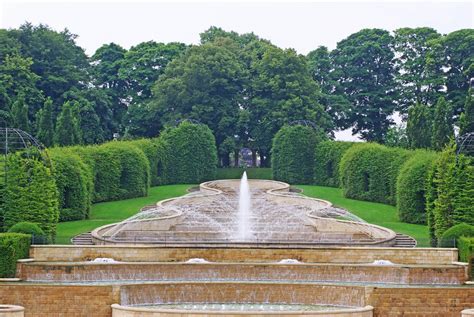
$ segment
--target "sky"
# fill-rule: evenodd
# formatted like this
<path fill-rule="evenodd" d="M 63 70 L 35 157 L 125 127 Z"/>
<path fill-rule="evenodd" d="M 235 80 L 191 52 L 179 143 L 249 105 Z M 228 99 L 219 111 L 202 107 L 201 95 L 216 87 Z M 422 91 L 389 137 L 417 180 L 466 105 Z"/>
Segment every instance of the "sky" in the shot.
<path fill-rule="evenodd" d="M 127 1 L 93 0 L 60 1 L 56 0 L 44 1 L 0 0 L 0 28 L 17 28 L 26 21 L 36 24 L 44 23 L 56 30 L 68 29 L 73 33 L 78 35 L 77 44 L 83 48 L 89 56 L 103 44 L 114 42 L 128 49 L 132 46 L 144 41 L 171 42 L 175 41 L 193 44 L 199 43 L 199 34 L 212 26 L 217 26 L 240 33 L 252 32 L 282 48 L 294 48 L 298 53 L 305 54 L 322 45 L 334 49 L 338 41 L 363 28 L 381 28 L 391 31 L 401 27 L 414 27 L 429 26 L 444 34 L 460 29 L 474 27 L 474 1 L 397 1 L 373 0 L 361 2 L 353 0 L 324 2 L 315 0 L 287 1 L 246 0 L 239 2 L 225 0 L 204 2 L 189 0 L 168 2 L 156 0 Z"/>

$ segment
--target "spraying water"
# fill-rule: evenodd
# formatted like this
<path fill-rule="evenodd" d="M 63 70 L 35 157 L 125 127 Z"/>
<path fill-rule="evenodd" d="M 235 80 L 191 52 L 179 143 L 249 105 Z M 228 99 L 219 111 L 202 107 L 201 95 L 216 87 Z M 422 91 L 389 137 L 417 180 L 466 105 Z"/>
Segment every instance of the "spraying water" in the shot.
<path fill-rule="evenodd" d="M 238 240 L 247 240 L 251 238 L 251 230 L 249 222 L 250 216 L 250 210 L 251 206 L 250 201 L 250 192 L 249 185 L 246 172 L 244 171 L 240 184 L 239 200 L 238 209 Z"/>

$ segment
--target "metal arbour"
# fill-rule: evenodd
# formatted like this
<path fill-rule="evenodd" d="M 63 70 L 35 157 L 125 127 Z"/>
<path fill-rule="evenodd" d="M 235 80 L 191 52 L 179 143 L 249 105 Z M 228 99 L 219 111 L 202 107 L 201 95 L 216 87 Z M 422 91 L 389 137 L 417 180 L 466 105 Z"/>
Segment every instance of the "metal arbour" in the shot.
<path fill-rule="evenodd" d="M 457 147 L 456 152 L 457 155 L 462 154 L 472 156 L 474 156 L 474 132 L 471 132 L 458 136 L 456 140 Z"/>
<path fill-rule="evenodd" d="M 35 157 L 41 160 L 46 166 L 51 167 L 51 163 L 43 145 L 35 138 L 28 133 L 22 130 L 14 128 L 0 127 L 0 148 L 1 152 L 0 161 L 1 168 L 0 169 L 0 179 L 5 185 L 8 175 L 8 155 L 21 151 L 25 157 Z"/>

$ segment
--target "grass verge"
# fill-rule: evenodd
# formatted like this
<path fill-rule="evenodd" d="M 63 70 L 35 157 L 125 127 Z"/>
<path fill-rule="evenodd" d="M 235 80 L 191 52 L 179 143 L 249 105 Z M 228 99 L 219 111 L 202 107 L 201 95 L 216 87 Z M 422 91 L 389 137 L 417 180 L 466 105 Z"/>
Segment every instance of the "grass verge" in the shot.
<path fill-rule="evenodd" d="M 378 203 L 349 199 L 343 197 L 341 189 L 337 188 L 317 186 L 307 185 L 299 185 L 296 187 L 303 189 L 303 194 L 311 197 L 323 199 L 332 202 L 335 206 L 343 208 L 348 210 L 352 213 L 370 223 L 388 228 L 400 233 L 403 233 L 411 236 L 417 240 L 419 247 L 429 247 L 429 234 L 427 225 L 408 224 L 399 221 L 397 211 L 395 206 Z"/>
<path fill-rule="evenodd" d="M 74 236 L 81 233 L 89 231 L 103 225 L 121 221 L 137 213 L 142 207 L 159 201 L 165 199 L 180 196 L 186 193 L 186 190 L 193 185 L 169 185 L 153 187 L 149 190 L 148 196 L 118 201 L 107 202 L 94 204 L 92 207 L 90 219 L 84 220 L 65 222 L 59 223 L 57 227 L 56 244 L 71 244 L 70 239 Z"/>
<path fill-rule="evenodd" d="M 271 168 L 246 168 L 248 169 L 240 168 L 217 168 L 216 179 L 240 179 L 245 169 L 247 171 L 247 175 L 249 179 L 272 179 L 272 172 Z"/>

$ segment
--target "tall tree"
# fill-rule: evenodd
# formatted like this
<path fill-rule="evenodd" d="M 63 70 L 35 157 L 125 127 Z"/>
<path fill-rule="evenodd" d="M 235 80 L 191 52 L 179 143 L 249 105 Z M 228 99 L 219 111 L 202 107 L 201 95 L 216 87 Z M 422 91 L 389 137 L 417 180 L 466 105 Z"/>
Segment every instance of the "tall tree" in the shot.
<path fill-rule="evenodd" d="M 474 77 L 474 56 L 472 52 L 474 52 L 474 29 L 462 29 L 450 33 L 434 41 L 430 42 L 432 49 L 427 58 L 432 70 L 439 73 L 440 69 L 445 78 L 446 99 L 452 104 L 454 115 L 457 116 L 462 112 L 465 100 L 469 87 L 469 82 L 470 78 Z"/>
<path fill-rule="evenodd" d="M 444 97 L 440 97 L 435 105 L 433 119 L 431 144 L 433 149 L 440 150 L 444 148 L 449 142 L 452 137 L 454 137 L 454 134 L 452 122 L 452 109 L 450 104 L 446 101 Z"/>
<path fill-rule="evenodd" d="M 409 106 L 418 103 L 426 105 L 431 105 L 435 104 L 443 85 L 442 73 L 439 69 L 435 72 L 429 72 L 427 66 L 427 57 L 431 50 L 430 42 L 440 38 L 442 36 L 435 30 L 428 27 L 422 27 L 418 28 L 401 28 L 396 30 L 394 35 L 394 47 L 396 54 L 396 62 L 399 69 L 397 80 L 399 82 L 400 94 L 398 110 L 403 113 L 407 112 Z"/>
<path fill-rule="evenodd" d="M 353 126 L 353 133 L 360 133 L 365 140 L 383 142 L 385 134 L 392 122 L 389 117 L 396 107 L 397 92 L 395 79 L 396 69 L 394 62 L 393 38 L 387 31 L 379 29 L 364 29 L 337 43 L 337 47 L 332 53 L 335 69 L 335 74 L 346 96 L 352 104 L 352 108 L 350 120 Z"/>
<path fill-rule="evenodd" d="M 88 76 L 87 72 L 89 65 L 87 58 L 83 49 L 76 45 L 75 41 L 77 36 L 71 33 L 66 29 L 61 32 L 57 32 L 42 24 L 35 26 L 29 23 L 25 23 L 18 29 L 11 31 L 13 37 L 17 39 L 20 44 L 20 51 L 21 55 L 32 59 L 34 63 L 31 66 L 32 71 L 39 76 L 36 87 L 42 91 L 46 96 L 50 96 L 57 107 L 60 107 L 62 102 L 61 97 L 63 93 L 69 90 L 73 87 L 84 87 L 88 82 Z"/>
<path fill-rule="evenodd" d="M 65 146 L 75 145 L 81 143 L 81 136 L 78 119 L 76 116 L 78 104 L 77 102 L 71 102 L 67 101 L 67 102 L 63 104 L 61 112 L 57 120 L 55 132 L 54 137 L 54 142 L 56 145 Z"/>
<path fill-rule="evenodd" d="M 425 148 L 427 149 L 431 147 L 431 132 L 433 124 L 432 119 L 432 113 L 430 108 L 420 103 L 416 103 L 416 104 L 408 109 L 408 113 L 407 128 L 406 132 L 410 148 L 416 149 L 419 148 Z"/>
<path fill-rule="evenodd" d="M 319 101 L 325 108 L 326 112 L 330 114 L 334 121 L 337 128 L 344 129 L 349 127 L 351 122 L 347 119 L 350 117 L 350 102 L 345 96 L 337 79 L 334 75 L 334 67 L 331 55 L 327 47 L 321 46 L 315 50 L 310 52 L 307 57 L 309 68 L 313 78 L 318 84 L 321 90 Z"/>
<path fill-rule="evenodd" d="M 22 93 L 17 96 L 17 97 L 14 103 L 13 104 L 11 112 L 12 112 L 13 125 L 16 129 L 17 128 L 26 132 L 29 132 L 30 128 L 28 117 L 28 106 L 25 102 L 25 97 L 23 93 Z"/>
<path fill-rule="evenodd" d="M 33 121 L 35 117 L 35 113 L 41 108 L 44 99 L 42 92 L 35 87 L 35 85 L 40 77 L 33 73 L 31 69 L 33 62 L 31 58 L 24 58 L 19 55 L 7 55 L 0 65 L 0 115 L 5 121 L 10 122 L 8 112 L 16 98 L 16 96 L 23 95 L 24 101 L 29 107 L 27 112 L 29 120 Z"/>
<path fill-rule="evenodd" d="M 169 64 L 164 73 L 158 80 L 154 89 L 154 97 L 151 108 L 155 115 L 156 120 L 161 119 L 163 124 L 173 123 L 178 119 L 195 119 L 207 125 L 214 132 L 218 149 L 227 137 L 234 137 L 236 123 L 238 116 L 242 87 L 242 65 L 232 48 L 233 42 L 222 38 L 220 43 L 211 42 L 188 49 L 183 56 Z"/>
<path fill-rule="evenodd" d="M 474 100 L 473 96 L 474 92 L 472 88 L 469 91 L 465 101 L 464 110 L 460 117 L 460 128 L 459 135 L 463 135 L 465 134 L 474 132 Z"/>
<path fill-rule="evenodd" d="M 111 122 L 113 120 L 114 132 L 118 132 L 122 127 L 122 121 L 127 109 L 127 91 L 128 87 L 127 80 L 118 75 L 124 61 L 126 50 L 120 46 L 114 43 L 102 45 L 94 54 L 91 59 L 93 79 L 95 86 L 104 90 L 111 100 L 111 107 L 112 115 Z"/>
<path fill-rule="evenodd" d="M 322 106 L 318 101 L 319 88 L 309 73 L 306 60 L 303 56 L 297 55 L 294 50 L 284 50 L 270 46 L 265 52 L 261 60 L 257 61 L 251 71 L 255 74 L 251 81 L 252 96 L 249 109 L 250 115 L 250 120 L 253 124 L 250 133 L 260 154 L 264 157 L 262 165 L 269 164 L 270 152 L 273 137 L 284 124 L 297 120 L 308 120 L 316 124 L 319 130 L 323 132 L 328 132 L 332 130 L 333 126 L 331 119 Z"/>
<path fill-rule="evenodd" d="M 124 119 L 128 132 L 133 135 L 146 136 L 151 136 L 156 134 L 160 127 L 158 122 L 151 120 L 150 114 L 147 108 L 147 104 L 150 100 L 152 87 L 157 80 L 164 72 L 168 63 L 182 55 L 188 46 L 182 43 L 172 43 L 166 44 L 150 41 L 141 43 L 133 47 L 125 53 L 119 72 L 119 78 L 123 80 L 127 83 L 127 92 L 126 97 L 129 104 L 128 108 L 128 112 Z"/>
<path fill-rule="evenodd" d="M 42 109 L 38 113 L 38 119 L 37 136 L 40 141 L 47 147 L 53 146 L 54 130 L 53 118 L 52 109 L 52 98 L 47 98 Z"/>

